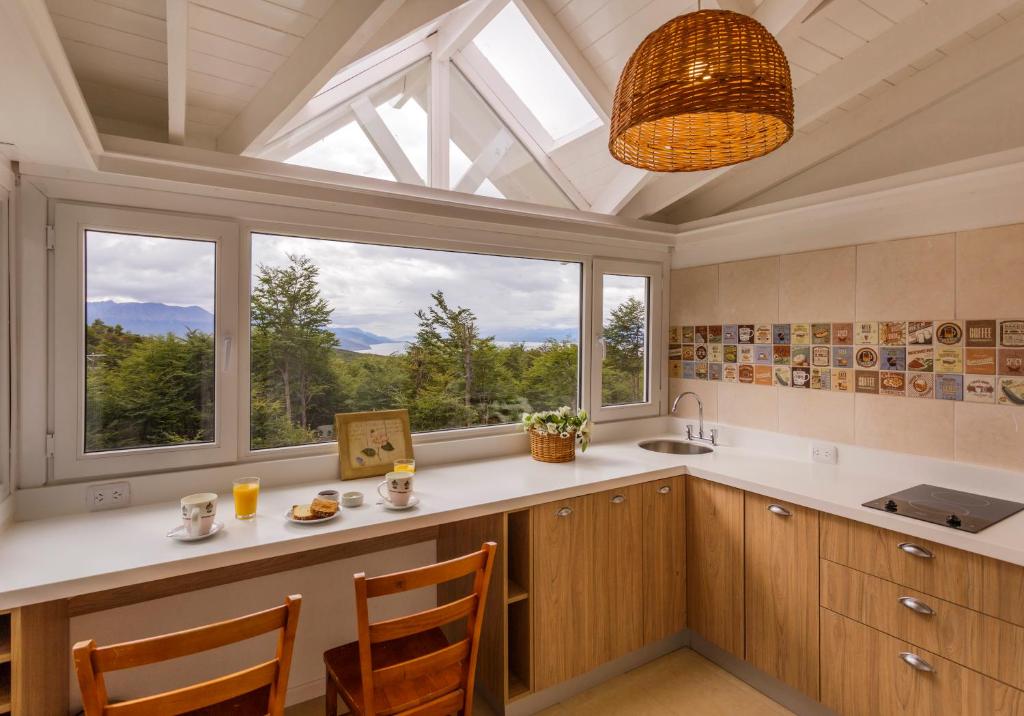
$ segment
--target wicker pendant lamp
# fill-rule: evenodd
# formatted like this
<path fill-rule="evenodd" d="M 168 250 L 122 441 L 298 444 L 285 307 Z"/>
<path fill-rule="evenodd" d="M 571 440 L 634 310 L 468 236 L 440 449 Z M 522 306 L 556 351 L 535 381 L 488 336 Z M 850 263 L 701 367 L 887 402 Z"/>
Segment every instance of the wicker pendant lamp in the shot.
<path fill-rule="evenodd" d="M 700 171 L 734 164 L 765 155 L 785 143 L 793 135 L 793 93 L 788 61 L 775 38 L 754 18 L 727 10 L 697 10 L 669 21 L 646 37 L 629 59 L 620 78 L 614 98 L 609 145 L 610 152 L 619 162 L 655 172 Z"/>

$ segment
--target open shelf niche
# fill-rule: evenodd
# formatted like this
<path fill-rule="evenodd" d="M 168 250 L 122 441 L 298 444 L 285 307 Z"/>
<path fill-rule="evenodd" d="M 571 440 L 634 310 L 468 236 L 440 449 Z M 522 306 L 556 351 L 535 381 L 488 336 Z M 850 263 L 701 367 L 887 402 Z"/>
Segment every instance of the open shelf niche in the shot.
<path fill-rule="evenodd" d="M 12 615 L 8 613 L 0 613 L 0 714 L 7 714 L 11 712 L 12 656 Z"/>
<path fill-rule="evenodd" d="M 531 547 L 530 510 L 506 513 L 506 630 L 507 658 L 507 702 L 532 692 L 532 641 L 530 592 L 531 582 Z"/>

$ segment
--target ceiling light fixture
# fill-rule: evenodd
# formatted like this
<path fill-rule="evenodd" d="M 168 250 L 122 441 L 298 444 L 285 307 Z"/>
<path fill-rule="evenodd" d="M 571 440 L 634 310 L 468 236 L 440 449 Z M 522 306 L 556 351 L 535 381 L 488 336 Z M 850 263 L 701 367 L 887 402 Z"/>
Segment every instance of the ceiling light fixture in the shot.
<path fill-rule="evenodd" d="M 789 65 L 781 46 L 765 27 L 749 16 L 726 10 L 701 10 L 698 3 L 698 10 L 672 19 L 646 37 L 627 62 L 618 83 L 614 99 L 609 144 L 611 155 L 623 163 L 655 172 L 700 171 L 739 163 L 767 154 L 788 141 L 793 133 L 793 95 Z"/>

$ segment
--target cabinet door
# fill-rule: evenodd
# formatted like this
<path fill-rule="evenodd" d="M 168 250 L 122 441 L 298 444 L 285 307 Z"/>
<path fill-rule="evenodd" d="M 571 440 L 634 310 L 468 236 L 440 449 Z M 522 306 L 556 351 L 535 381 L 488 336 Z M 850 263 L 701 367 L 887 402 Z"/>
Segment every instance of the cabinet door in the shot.
<path fill-rule="evenodd" d="M 818 699 L 818 610 L 819 572 L 818 549 L 818 512 L 754 494 L 745 493 L 745 587 L 746 659 L 754 666 L 814 698 Z"/>
<path fill-rule="evenodd" d="M 643 643 L 650 643 L 682 631 L 686 625 L 685 477 L 680 476 L 643 484 L 643 578 L 644 610 Z"/>
<path fill-rule="evenodd" d="M 643 553 L 643 485 L 635 485 L 623 489 L 608 491 L 592 495 L 596 517 L 595 554 L 594 562 L 597 567 L 595 599 L 593 606 L 593 629 L 596 643 L 595 666 L 629 653 L 642 646 L 644 602 L 642 560 L 637 558 Z"/>
<path fill-rule="evenodd" d="M 534 581 L 531 598 L 534 603 L 534 656 L 535 692 L 587 672 L 596 665 L 597 650 L 593 625 L 596 597 L 596 570 L 594 565 L 596 524 L 594 496 L 584 496 L 537 506 L 531 509 L 534 545 Z"/>
<path fill-rule="evenodd" d="M 688 476 L 686 484 L 686 590 L 687 618 L 690 628 L 712 643 L 739 658 L 744 658 L 744 494 L 742 490 Z"/>
<path fill-rule="evenodd" d="M 821 613 L 822 656 L 821 701 L 827 707 L 844 716 L 1021 716 L 1024 712 L 1024 693 L 910 644 L 822 608 Z"/>

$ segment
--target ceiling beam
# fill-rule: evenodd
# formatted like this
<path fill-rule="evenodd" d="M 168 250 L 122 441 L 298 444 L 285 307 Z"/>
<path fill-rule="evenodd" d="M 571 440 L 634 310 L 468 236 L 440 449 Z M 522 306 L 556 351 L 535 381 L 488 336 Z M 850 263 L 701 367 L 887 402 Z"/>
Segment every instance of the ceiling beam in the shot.
<path fill-rule="evenodd" d="M 471 41 L 503 8 L 509 0 L 470 0 L 452 14 L 441 24 L 435 37 L 435 54 L 442 59 L 448 59 L 455 52 Z"/>
<path fill-rule="evenodd" d="M 218 150 L 241 154 L 272 138 L 285 122 L 307 102 L 344 66 L 355 60 L 366 45 L 402 6 L 405 0 L 346 0 L 335 3 L 247 106 L 218 138 Z"/>
<path fill-rule="evenodd" d="M 181 145 L 185 143 L 186 117 L 187 42 L 189 29 L 189 0 L 166 0 L 167 79 L 168 142 Z"/>
<path fill-rule="evenodd" d="M 515 138 L 502 126 L 493 138 L 480 152 L 454 188 L 455 191 L 472 194 L 476 192 L 485 179 L 489 178 L 492 173 L 515 143 Z"/>
<path fill-rule="evenodd" d="M 619 213 L 623 206 L 632 199 L 652 175 L 648 172 L 628 165 L 623 165 L 616 172 L 615 176 L 599 193 L 591 203 L 590 210 L 593 212 L 613 215 Z"/>
<path fill-rule="evenodd" d="M 902 81 L 897 88 L 884 93 L 811 133 L 799 135 L 782 149 L 755 162 L 736 167 L 724 181 L 694 197 L 668 216 L 676 222 L 720 214 L 863 141 L 968 86 L 1024 56 L 1024 16 L 1020 16 L 985 35 L 983 40 L 966 45 L 949 56 Z"/>
<path fill-rule="evenodd" d="M 646 183 L 620 211 L 621 215 L 633 218 L 638 218 L 651 215 L 683 198 L 722 174 L 727 168 L 696 172 L 684 172 L 660 175 Z M 820 3 L 820 0 L 764 0 L 753 16 L 777 37 L 793 31 L 805 17 L 811 14 Z"/>
<path fill-rule="evenodd" d="M 397 180 L 401 183 L 423 185 L 424 181 L 415 168 L 368 98 L 365 95 L 352 102 L 351 107 L 357 122 Z"/>

